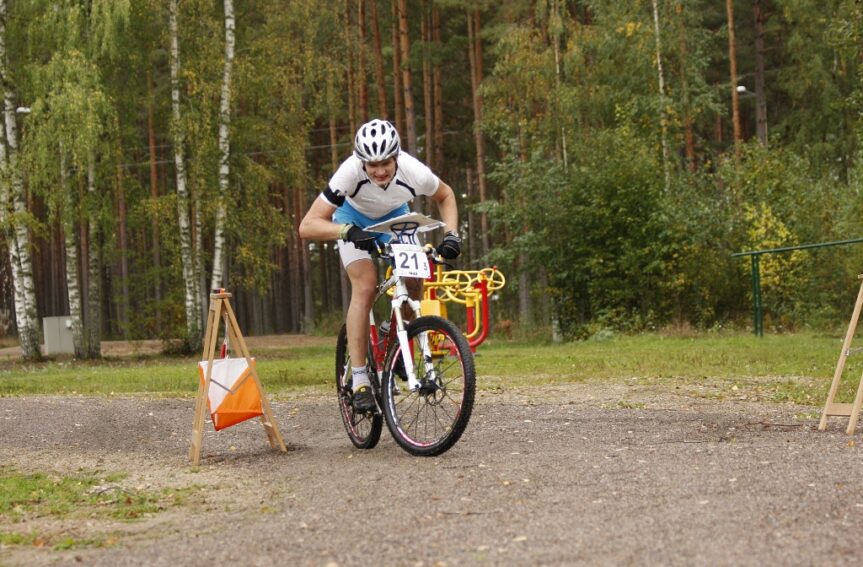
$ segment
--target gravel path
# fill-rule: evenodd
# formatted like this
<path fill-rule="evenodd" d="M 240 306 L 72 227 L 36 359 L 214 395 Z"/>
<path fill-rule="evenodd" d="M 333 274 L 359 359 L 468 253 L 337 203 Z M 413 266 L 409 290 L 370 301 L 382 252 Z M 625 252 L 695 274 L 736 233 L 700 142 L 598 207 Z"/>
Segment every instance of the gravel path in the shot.
<path fill-rule="evenodd" d="M 863 515 L 863 459 L 858 436 L 844 435 L 845 419 L 833 418 L 827 432 L 816 431 L 817 420 L 795 420 L 795 415 L 818 408 L 699 399 L 665 389 L 581 384 L 505 392 L 481 392 L 468 430 L 453 450 L 438 458 L 413 458 L 396 446 L 386 431 L 376 450 L 355 451 L 343 431 L 334 398 L 312 393 L 272 405 L 290 449 L 286 455 L 271 450 L 257 420 L 218 433 L 206 432 L 203 463 L 197 471 L 186 464 L 193 410 L 192 399 L 28 397 L 0 399 L 0 462 L 24 471 L 53 471 L 71 475 L 80 469 L 130 473 L 125 482 L 134 487 L 205 487 L 193 501 L 131 524 L 33 519 L 24 524 L 0 524 L 0 531 L 65 533 L 78 539 L 110 529 L 118 541 L 103 548 L 64 551 L 18 546 L 0 550 L 0 565 L 84 564 L 89 565 L 364 565 L 503 565 L 664 564 L 669 565 L 858 564 Z"/>

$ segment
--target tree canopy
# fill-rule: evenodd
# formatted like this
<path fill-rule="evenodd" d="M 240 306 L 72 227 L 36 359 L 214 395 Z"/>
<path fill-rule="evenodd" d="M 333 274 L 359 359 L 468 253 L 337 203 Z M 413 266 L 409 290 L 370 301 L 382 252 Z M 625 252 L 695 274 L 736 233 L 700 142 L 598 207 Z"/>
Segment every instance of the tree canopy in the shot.
<path fill-rule="evenodd" d="M 479 0 L 342 0 L 235 0 L 229 3 L 191 0 L 176 3 L 177 77 L 172 85 L 172 33 L 168 3 L 151 0 L 22 0 L 4 5 L 6 121 L 21 130 L 20 159 L 3 163 L 23 179 L 27 210 L 15 209 L 11 175 L 2 175 L 6 227 L 29 231 L 39 316 L 74 311 L 73 287 L 82 290 L 82 322 L 100 337 L 178 337 L 207 302 L 190 302 L 189 293 L 205 299 L 219 233 L 224 237 L 226 271 L 222 283 L 238 294 L 237 314 L 248 333 L 307 331 L 340 318 L 348 294 L 333 243 L 300 241 L 295 226 L 350 148 L 354 131 L 363 120 L 376 116 L 392 119 L 414 151 L 457 191 L 465 240 L 464 268 L 497 264 L 510 278 L 494 317 L 540 327 L 555 321 L 568 338 L 586 338 L 606 329 L 637 331 L 675 324 L 698 326 L 748 325 L 751 294 L 748 264 L 731 253 L 862 237 L 863 6 L 855 0 L 727 0 L 725 6 L 703 0 L 522 0 L 502 3 Z M 841 327 L 863 256 L 863 247 L 844 247 L 765 257 L 761 265 L 764 302 L 770 328 Z M 17 273 L 5 255 L 2 309 L 15 313 Z M 236 50 L 231 73 L 225 76 L 227 20 L 235 23 Z M 227 212 L 223 230 L 216 227 L 222 201 Z"/>

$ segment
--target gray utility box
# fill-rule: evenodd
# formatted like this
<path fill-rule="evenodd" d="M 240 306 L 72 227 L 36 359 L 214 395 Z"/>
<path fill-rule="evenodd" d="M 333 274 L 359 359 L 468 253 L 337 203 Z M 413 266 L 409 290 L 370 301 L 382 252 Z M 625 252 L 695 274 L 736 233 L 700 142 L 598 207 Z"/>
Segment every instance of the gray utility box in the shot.
<path fill-rule="evenodd" d="M 74 350 L 72 334 L 72 319 L 68 316 L 43 317 L 44 349 L 44 355 L 59 354 L 74 354 Z"/>

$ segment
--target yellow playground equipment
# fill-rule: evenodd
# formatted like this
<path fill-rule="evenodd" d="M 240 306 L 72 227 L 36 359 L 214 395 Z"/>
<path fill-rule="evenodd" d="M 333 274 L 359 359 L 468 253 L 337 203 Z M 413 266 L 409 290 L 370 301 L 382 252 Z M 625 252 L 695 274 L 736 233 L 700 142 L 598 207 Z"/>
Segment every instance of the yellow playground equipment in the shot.
<path fill-rule="evenodd" d="M 466 310 L 466 328 L 464 333 L 473 352 L 487 338 L 489 330 L 489 298 L 498 290 L 502 289 L 506 282 L 504 274 L 495 267 L 490 267 L 472 271 L 464 270 L 443 271 L 442 266 L 438 265 L 432 270 L 432 275 L 425 283 L 425 289 L 421 309 L 422 315 L 437 315 L 447 318 L 446 303 L 452 302 L 464 305 Z"/>

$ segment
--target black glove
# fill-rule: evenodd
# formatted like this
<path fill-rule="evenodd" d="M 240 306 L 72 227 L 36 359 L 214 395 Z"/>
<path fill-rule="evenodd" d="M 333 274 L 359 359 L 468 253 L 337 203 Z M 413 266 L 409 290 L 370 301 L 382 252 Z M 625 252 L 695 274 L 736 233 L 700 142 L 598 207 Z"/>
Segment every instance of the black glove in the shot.
<path fill-rule="evenodd" d="M 445 259 L 450 260 L 457 258 L 460 254 L 461 250 L 461 239 L 456 232 L 447 232 L 440 244 L 436 248 L 437 253 Z"/>
<path fill-rule="evenodd" d="M 377 234 L 366 231 L 353 224 L 347 231 L 345 235 L 345 240 L 351 242 L 359 249 L 370 253 L 377 251 Z"/>

